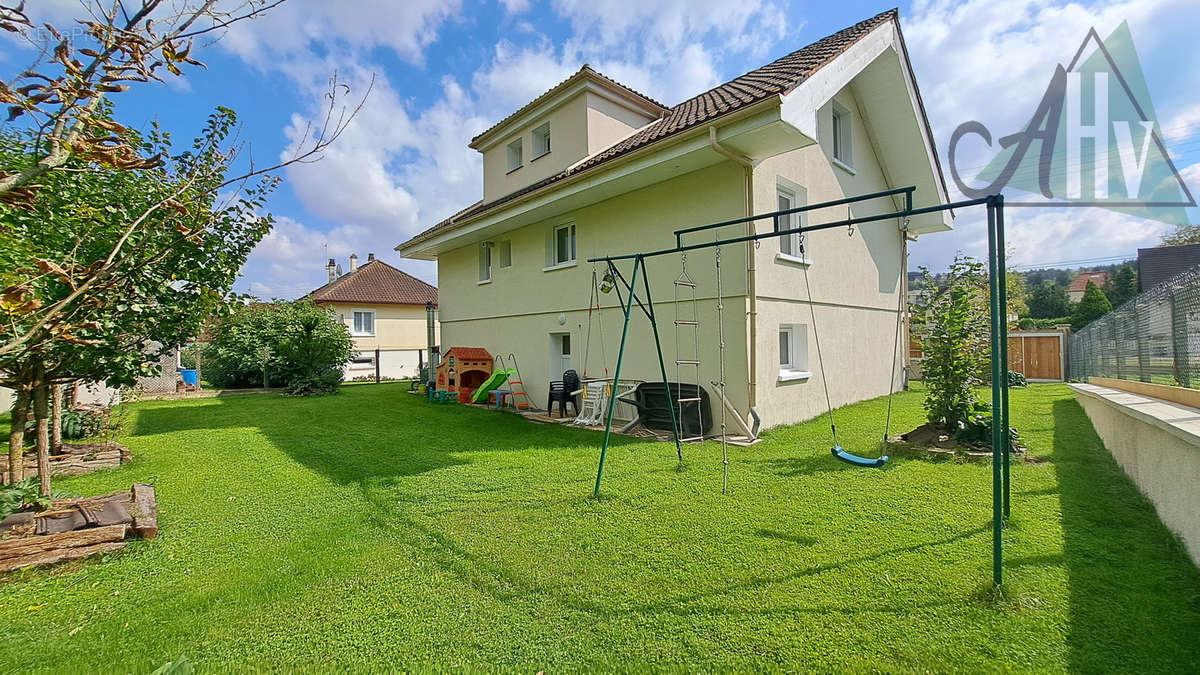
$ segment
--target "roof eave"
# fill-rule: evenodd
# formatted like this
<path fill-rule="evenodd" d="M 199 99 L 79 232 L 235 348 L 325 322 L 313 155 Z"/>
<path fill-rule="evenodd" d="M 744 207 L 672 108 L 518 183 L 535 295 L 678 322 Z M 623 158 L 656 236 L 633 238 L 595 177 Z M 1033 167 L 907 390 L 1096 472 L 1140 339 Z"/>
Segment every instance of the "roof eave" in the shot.
<path fill-rule="evenodd" d="M 656 140 L 634 150 L 522 195 L 504 203 L 462 219 L 441 231 L 431 232 L 425 237 L 418 235 L 394 248 L 404 258 L 436 261 L 438 255 L 430 251 L 436 242 L 488 218 L 496 218 L 533 200 L 570 187 L 583 180 L 592 179 L 655 154 L 664 152 L 681 144 L 703 137 L 706 145 L 710 127 L 715 125 L 723 127 L 780 106 L 781 99 L 780 95 L 771 95 L 764 99 L 729 112 L 694 128 Z"/>

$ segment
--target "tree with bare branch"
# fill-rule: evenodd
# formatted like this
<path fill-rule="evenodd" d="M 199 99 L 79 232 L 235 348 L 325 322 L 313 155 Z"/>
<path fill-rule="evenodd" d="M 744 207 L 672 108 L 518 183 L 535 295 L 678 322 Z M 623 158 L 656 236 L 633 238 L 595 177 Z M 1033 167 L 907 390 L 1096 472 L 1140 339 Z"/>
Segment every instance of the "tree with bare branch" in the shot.
<path fill-rule="evenodd" d="M 347 127 L 366 99 L 348 106 L 349 88 L 331 77 L 322 124 L 310 127 L 288 157 L 267 166 L 256 165 L 238 136 L 236 113 L 220 107 L 188 150 L 173 150 L 170 136 L 154 125 L 144 134 L 114 120 L 108 98 L 136 84 L 162 80 L 163 73 L 181 77 L 185 68 L 204 65 L 192 54 L 235 22 L 255 18 L 283 1 L 248 0 L 234 10 L 218 9 L 215 0 L 189 3 L 176 0 L 91 1 L 75 40 L 48 23 L 41 28 L 54 40 L 37 63 L 0 87 L 0 101 L 8 105 L 10 125 L 0 136 L 0 283 L 0 382 L 18 392 L 10 438 L 10 478 L 21 480 L 25 416 L 35 411 L 39 456 L 46 454 L 47 390 L 55 384 L 82 379 L 126 383 L 153 370 L 153 351 L 176 348 L 198 333 L 204 320 L 220 312 L 247 255 L 270 229 L 273 220 L 261 211 L 278 182 L 278 171 L 292 163 L 316 161 Z M 0 28 L 34 38 L 34 27 L 22 4 L 0 7 Z"/>

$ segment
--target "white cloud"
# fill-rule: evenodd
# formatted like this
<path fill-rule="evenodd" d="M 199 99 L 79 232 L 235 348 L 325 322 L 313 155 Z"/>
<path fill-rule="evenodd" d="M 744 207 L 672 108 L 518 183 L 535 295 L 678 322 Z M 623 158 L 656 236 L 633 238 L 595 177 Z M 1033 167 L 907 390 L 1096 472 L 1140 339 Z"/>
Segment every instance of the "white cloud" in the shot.
<path fill-rule="evenodd" d="M 974 139 L 961 145 L 958 163 L 967 182 L 997 151 L 996 139 L 1023 128 L 1040 100 L 1057 64 L 1067 65 L 1090 28 L 1095 28 L 1102 38 L 1127 19 L 1144 64 L 1165 31 L 1177 29 L 1181 22 L 1200 28 L 1200 21 L 1190 0 L 1133 0 L 1093 5 L 1037 0 L 951 2 L 947 0 L 916 0 L 909 16 L 901 18 L 905 37 L 952 193 L 958 193 L 950 178 L 946 154 L 949 137 L 955 126 L 972 119 L 982 121 L 993 134 L 991 149 Z M 1007 208 L 1007 240 L 1015 265 L 1133 254 L 1137 248 L 1154 245 L 1170 225 L 1098 209 Z M 986 234 L 980 213 L 961 211 L 953 234 L 928 236 L 914 246 L 912 263 L 943 268 L 957 249 L 979 257 L 986 254 Z M 1200 123 L 1200 107 L 1190 106 L 1175 115 L 1163 129 L 1187 127 L 1192 134 Z M 1184 178 L 1193 186 L 1200 173 L 1190 167 Z"/>
<path fill-rule="evenodd" d="M 346 45 L 362 51 L 384 46 L 412 63 L 422 63 L 424 49 L 434 41 L 443 22 L 457 15 L 460 9 L 460 0 L 357 0 L 353 2 L 332 2 L 328 0 L 289 0 L 260 18 L 235 24 L 220 43 L 249 62 L 266 67 L 282 56 L 308 53 L 315 48 L 327 48 L 332 45 Z"/>
<path fill-rule="evenodd" d="M 499 0 L 509 14 L 519 14 L 528 11 L 531 5 L 530 0 Z"/>

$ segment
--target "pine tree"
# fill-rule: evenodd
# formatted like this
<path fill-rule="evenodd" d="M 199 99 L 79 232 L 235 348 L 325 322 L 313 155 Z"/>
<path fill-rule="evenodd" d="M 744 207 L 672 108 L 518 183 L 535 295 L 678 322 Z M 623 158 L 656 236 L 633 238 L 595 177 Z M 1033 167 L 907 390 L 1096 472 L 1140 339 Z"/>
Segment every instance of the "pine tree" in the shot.
<path fill-rule="evenodd" d="M 1102 290 L 1094 282 L 1088 281 L 1084 294 L 1072 315 L 1072 329 L 1078 331 L 1097 319 L 1113 311 L 1112 304 Z"/>

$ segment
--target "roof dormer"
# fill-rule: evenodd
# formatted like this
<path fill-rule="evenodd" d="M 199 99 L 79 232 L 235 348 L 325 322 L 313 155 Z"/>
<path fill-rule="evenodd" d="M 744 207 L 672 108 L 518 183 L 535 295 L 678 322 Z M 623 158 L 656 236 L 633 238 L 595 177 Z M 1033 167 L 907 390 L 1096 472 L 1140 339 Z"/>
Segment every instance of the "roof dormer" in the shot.
<path fill-rule="evenodd" d="M 581 69 L 564 81 L 473 139 L 469 146 L 483 154 L 484 174 L 484 201 L 489 201 L 520 190 L 558 173 L 585 158 L 611 145 L 664 115 L 668 109 L 659 103 L 600 74 L 585 64 Z"/>

